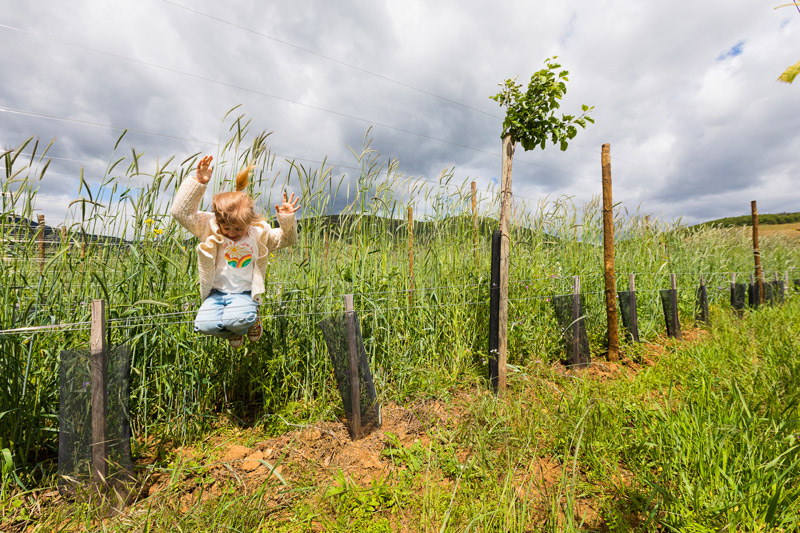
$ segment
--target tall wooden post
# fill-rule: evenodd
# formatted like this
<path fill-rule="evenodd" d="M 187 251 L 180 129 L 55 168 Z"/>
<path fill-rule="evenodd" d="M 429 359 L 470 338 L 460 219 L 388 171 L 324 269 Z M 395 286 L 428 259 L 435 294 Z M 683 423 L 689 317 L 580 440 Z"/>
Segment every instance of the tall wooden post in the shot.
<path fill-rule="evenodd" d="M 784 301 L 788 297 L 789 291 L 789 273 L 787 270 L 784 275 L 784 291 L 783 289 Z"/>
<path fill-rule="evenodd" d="M 501 203 L 499 227 L 501 234 L 500 259 L 500 297 L 498 319 L 499 324 L 498 345 L 498 394 L 503 394 L 506 389 L 507 361 L 508 296 L 510 237 L 509 221 L 511 201 L 511 191 L 512 163 L 515 144 L 511 135 L 507 134 L 503 137 L 502 152 Z"/>
<path fill-rule="evenodd" d="M 472 209 L 473 229 L 473 243 L 475 251 L 475 257 L 477 260 L 478 254 L 477 248 L 478 244 L 478 229 L 477 206 L 477 186 L 475 181 L 471 181 L 471 205 Z"/>
<path fill-rule="evenodd" d="M 758 303 L 763 305 L 764 289 L 763 285 L 764 281 L 763 276 L 758 238 L 758 219 L 757 204 L 755 200 L 751 202 L 752 229 L 753 248 L 755 267 L 755 275 L 758 286 Z"/>
<path fill-rule="evenodd" d="M 569 362 L 574 365 L 583 363 L 580 349 L 581 345 L 580 340 L 580 334 L 581 330 L 580 326 L 582 313 L 580 293 L 581 287 L 580 276 L 574 276 L 573 281 L 572 323 L 572 338 L 573 360 Z"/>
<path fill-rule="evenodd" d="M 358 363 L 358 347 L 355 323 L 356 317 L 353 304 L 353 294 L 345 294 L 346 321 L 348 340 L 349 360 L 351 399 L 351 418 L 350 422 L 353 441 L 361 438 L 362 434 L 360 406 L 360 381 Z"/>
<path fill-rule="evenodd" d="M 409 294 L 408 299 L 410 305 L 413 301 L 414 283 L 414 257 L 413 253 L 414 245 L 414 236 L 413 213 L 413 207 L 409 205 L 408 210 L 408 250 L 409 264 L 408 268 L 409 278 Z"/>
<path fill-rule="evenodd" d="M 604 248 L 604 273 L 607 322 L 608 357 L 610 361 L 619 361 L 619 355 L 618 316 L 616 302 L 615 257 L 614 248 L 614 231 L 610 152 L 610 145 L 607 143 L 602 145 L 601 163 L 602 167 L 603 220 L 604 232 L 603 244 Z"/>
<path fill-rule="evenodd" d="M 39 263 L 39 272 L 40 276 L 43 275 L 45 256 L 44 227 L 45 229 L 45 217 L 43 214 L 39 214 L 38 217 L 37 239 L 38 243 Z"/>
<path fill-rule="evenodd" d="M 635 274 L 631 272 L 628 276 L 629 294 L 628 306 L 630 310 L 630 333 L 631 339 L 635 342 L 639 342 L 638 315 L 635 282 Z"/>
<path fill-rule="evenodd" d="M 100 483 L 104 483 L 108 475 L 108 465 L 107 461 L 108 453 L 107 426 L 107 348 L 105 310 L 105 300 L 96 299 L 91 301 L 91 333 L 90 356 L 91 390 L 92 442 L 91 452 L 92 456 L 92 473 Z"/>

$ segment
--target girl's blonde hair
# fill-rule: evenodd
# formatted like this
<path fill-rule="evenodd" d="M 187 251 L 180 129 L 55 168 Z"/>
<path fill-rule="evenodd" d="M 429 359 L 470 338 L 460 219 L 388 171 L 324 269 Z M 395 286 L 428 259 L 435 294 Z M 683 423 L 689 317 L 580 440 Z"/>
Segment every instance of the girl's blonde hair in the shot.
<path fill-rule="evenodd" d="M 213 196 L 212 207 L 217 223 L 235 226 L 249 226 L 258 221 L 264 220 L 264 217 L 259 215 L 255 212 L 253 199 L 245 192 L 237 191 L 235 192 L 228 192 L 218 193 Z"/>
<path fill-rule="evenodd" d="M 217 223 L 236 226 L 249 226 L 256 222 L 264 220 L 264 217 L 255 213 L 253 199 L 244 191 L 249 183 L 249 174 L 255 165 L 250 165 L 237 174 L 235 184 L 236 192 L 225 192 L 214 194 L 212 201 L 212 211 L 214 212 Z"/>

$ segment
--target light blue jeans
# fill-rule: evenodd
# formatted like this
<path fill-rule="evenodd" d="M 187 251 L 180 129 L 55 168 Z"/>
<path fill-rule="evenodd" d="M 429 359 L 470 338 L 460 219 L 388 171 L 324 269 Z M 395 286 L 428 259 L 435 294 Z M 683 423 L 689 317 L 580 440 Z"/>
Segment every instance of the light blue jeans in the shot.
<path fill-rule="evenodd" d="M 194 324 L 195 331 L 205 334 L 219 337 L 226 339 L 236 336 L 244 336 L 257 319 L 257 304 L 252 298 L 250 292 L 238 293 L 224 293 L 214 289 L 203 302 L 199 309 Z"/>

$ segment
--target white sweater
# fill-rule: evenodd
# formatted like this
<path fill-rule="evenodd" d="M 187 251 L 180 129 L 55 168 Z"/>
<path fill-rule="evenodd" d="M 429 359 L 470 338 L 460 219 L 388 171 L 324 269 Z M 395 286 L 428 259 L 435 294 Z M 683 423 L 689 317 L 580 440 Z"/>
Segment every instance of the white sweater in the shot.
<path fill-rule="evenodd" d="M 202 301 L 208 296 L 213 286 L 218 248 L 223 242 L 214 214 L 210 212 L 198 211 L 200 202 L 206 190 L 206 185 L 198 182 L 194 176 L 190 176 L 183 181 L 176 195 L 170 212 L 176 221 L 198 238 L 200 242 L 197 247 L 200 294 Z M 264 281 L 271 251 L 292 245 L 297 241 L 296 220 L 295 215 L 277 213 L 277 219 L 281 228 L 274 229 L 265 221 L 258 222 L 253 225 L 259 229 L 258 252 L 253 273 L 251 295 L 255 301 L 260 302 L 265 289 Z"/>

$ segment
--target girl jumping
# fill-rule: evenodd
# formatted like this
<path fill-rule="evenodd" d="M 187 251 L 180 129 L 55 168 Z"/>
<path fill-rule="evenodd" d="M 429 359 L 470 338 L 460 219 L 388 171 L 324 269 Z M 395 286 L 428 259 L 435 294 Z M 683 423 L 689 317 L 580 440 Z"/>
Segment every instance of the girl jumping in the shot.
<path fill-rule="evenodd" d="M 207 155 L 198 162 L 196 176 L 190 176 L 182 182 L 170 211 L 175 220 L 200 240 L 197 248 L 200 295 L 203 301 L 195 320 L 195 331 L 227 339 L 233 348 L 240 348 L 245 334 L 252 343 L 260 339 L 262 332 L 258 309 L 265 286 L 266 269 L 271 251 L 294 244 L 297 238 L 295 212 L 299 209 L 299 197 L 283 195 L 283 204 L 275 206 L 280 229 L 273 228 L 259 215 L 255 213 L 253 200 L 245 191 L 252 167 L 248 167 L 236 176 L 236 192 L 224 192 L 213 195 L 212 212 L 197 211 L 212 173 L 212 156 Z"/>

